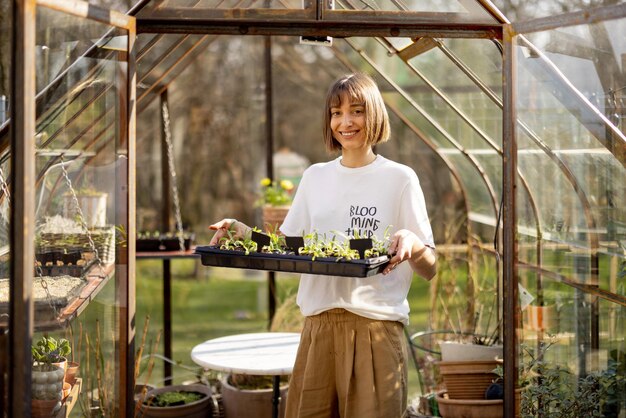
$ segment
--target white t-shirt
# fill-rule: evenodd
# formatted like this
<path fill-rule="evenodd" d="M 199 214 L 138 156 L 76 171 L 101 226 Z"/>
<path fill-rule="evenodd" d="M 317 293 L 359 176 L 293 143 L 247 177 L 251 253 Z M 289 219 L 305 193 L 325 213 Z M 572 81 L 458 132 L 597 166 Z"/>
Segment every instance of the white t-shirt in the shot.
<path fill-rule="evenodd" d="M 383 240 L 385 229 L 389 226 L 390 236 L 400 229 L 407 229 L 413 232 L 427 245 L 434 248 L 432 233 L 422 192 L 417 175 L 410 167 L 391 161 L 379 155 L 372 163 L 364 167 L 348 168 L 341 165 L 341 157 L 329 162 L 311 165 L 305 172 L 289 212 L 280 229 L 286 236 L 298 236 L 315 231 L 330 239 L 335 235 L 332 231 L 338 231 L 347 236 L 352 236 L 355 229 L 361 237 L 374 235 Z M 303 274 L 300 281 L 297 302 L 304 316 L 314 315 L 333 308 L 342 308 L 359 315 L 374 319 L 408 322 L 409 308 L 407 298 L 413 273 L 408 262 L 403 262 L 389 274 L 358 278 Z"/>

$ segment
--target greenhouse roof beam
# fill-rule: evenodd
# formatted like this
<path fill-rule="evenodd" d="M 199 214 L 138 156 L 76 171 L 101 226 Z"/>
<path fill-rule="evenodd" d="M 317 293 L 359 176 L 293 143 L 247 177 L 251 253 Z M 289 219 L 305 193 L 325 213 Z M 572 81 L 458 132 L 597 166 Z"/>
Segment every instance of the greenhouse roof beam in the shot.
<path fill-rule="evenodd" d="M 368 16 L 369 21 L 351 15 L 342 20 L 318 20 L 296 19 L 289 20 L 247 19 L 231 19 L 204 17 L 202 10 L 191 9 L 176 17 L 166 16 L 145 17 L 137 19 L 137 33 L 170 33 L 203 34 L 313 36 L 329 36 L 338 38 L 355 36 L 372 37 L 378 36 L 391 37 L 413 37 L 472 38 L 501 39 L 501 25 L 446 21 L 446 16 L 440 16 L 441 22 L 430 19 L 386 19 L 382 16 L 373 17 Z"/>

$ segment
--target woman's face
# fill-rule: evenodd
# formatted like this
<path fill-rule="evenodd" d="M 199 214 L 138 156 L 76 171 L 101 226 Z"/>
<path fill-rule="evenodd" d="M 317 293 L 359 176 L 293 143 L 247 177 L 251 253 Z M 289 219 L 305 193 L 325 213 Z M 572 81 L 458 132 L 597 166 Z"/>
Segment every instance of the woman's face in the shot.
<path fill-rule="evenodd" d="M 334 137 L 341 145 L 343 151 L 354 150 L 367 149 L 365 126 L 366 121 L 365 112 L 365 104 L 352 102 L 347 95 L 342 95 L 340 104 L 336 107 L 331 107 L 330 127 Z"/>

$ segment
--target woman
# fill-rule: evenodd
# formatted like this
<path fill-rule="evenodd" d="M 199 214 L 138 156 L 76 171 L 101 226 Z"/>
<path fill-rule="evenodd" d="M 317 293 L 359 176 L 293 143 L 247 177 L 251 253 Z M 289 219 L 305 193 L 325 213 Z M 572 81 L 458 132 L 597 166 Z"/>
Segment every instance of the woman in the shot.
<path fill-rule="evenodd" d="M 314 164 L 305 171 L 290 210 L 279 231 L 288 236 L 299 236 L 314 231 L 331 236 L 337 231 L 349 236 L 370 237 L 374 235 L 381 239 L 388 226 L 391 231 L 389 253 L 393 255 L 382 275 L 360 278 L 302 275 L 296 301 L 306 319 L 287 398 L 287 417 L 395 418 L 404 416 L 407 400 L 407 355 L 402 326 L 408 322 L 409 309 L 407 299 L 413 272 L 428 280 L 437 273 L 433 240 L 424 200 L 417 176 L 411 168 L 394 162 L 374 153 L 373 146 L 388 140 L 390 134 L 388 115 L 380 92 L 374 81 L 366 74 L 351 74 L 340 78 L 330 87 L 326 99 L 324 123 L 324 141 L 328 151 L 341 153 L 341 157 L 326 163 Z M 230 227 L 239 235 L 244 235 L 249 227 L 232 219 L 224 219 L 210 227 L 217 231 L 210 243 L 214 246 Z"/>

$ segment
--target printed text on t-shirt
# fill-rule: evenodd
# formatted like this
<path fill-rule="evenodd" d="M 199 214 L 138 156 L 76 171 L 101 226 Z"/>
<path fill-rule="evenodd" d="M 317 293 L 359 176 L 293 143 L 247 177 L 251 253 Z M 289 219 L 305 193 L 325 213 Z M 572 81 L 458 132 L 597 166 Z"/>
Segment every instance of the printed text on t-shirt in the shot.
<path fill-rule="evenodd" d="M 380 220 L 375 217 L 377 210 L 376 206 L 369 207 L 354 205 L 350 205 L 350 227 L 346 230 L 347 236 L 358 236 L 360 237 L 371 238 L 376 230 L 378 230 Z"/>

